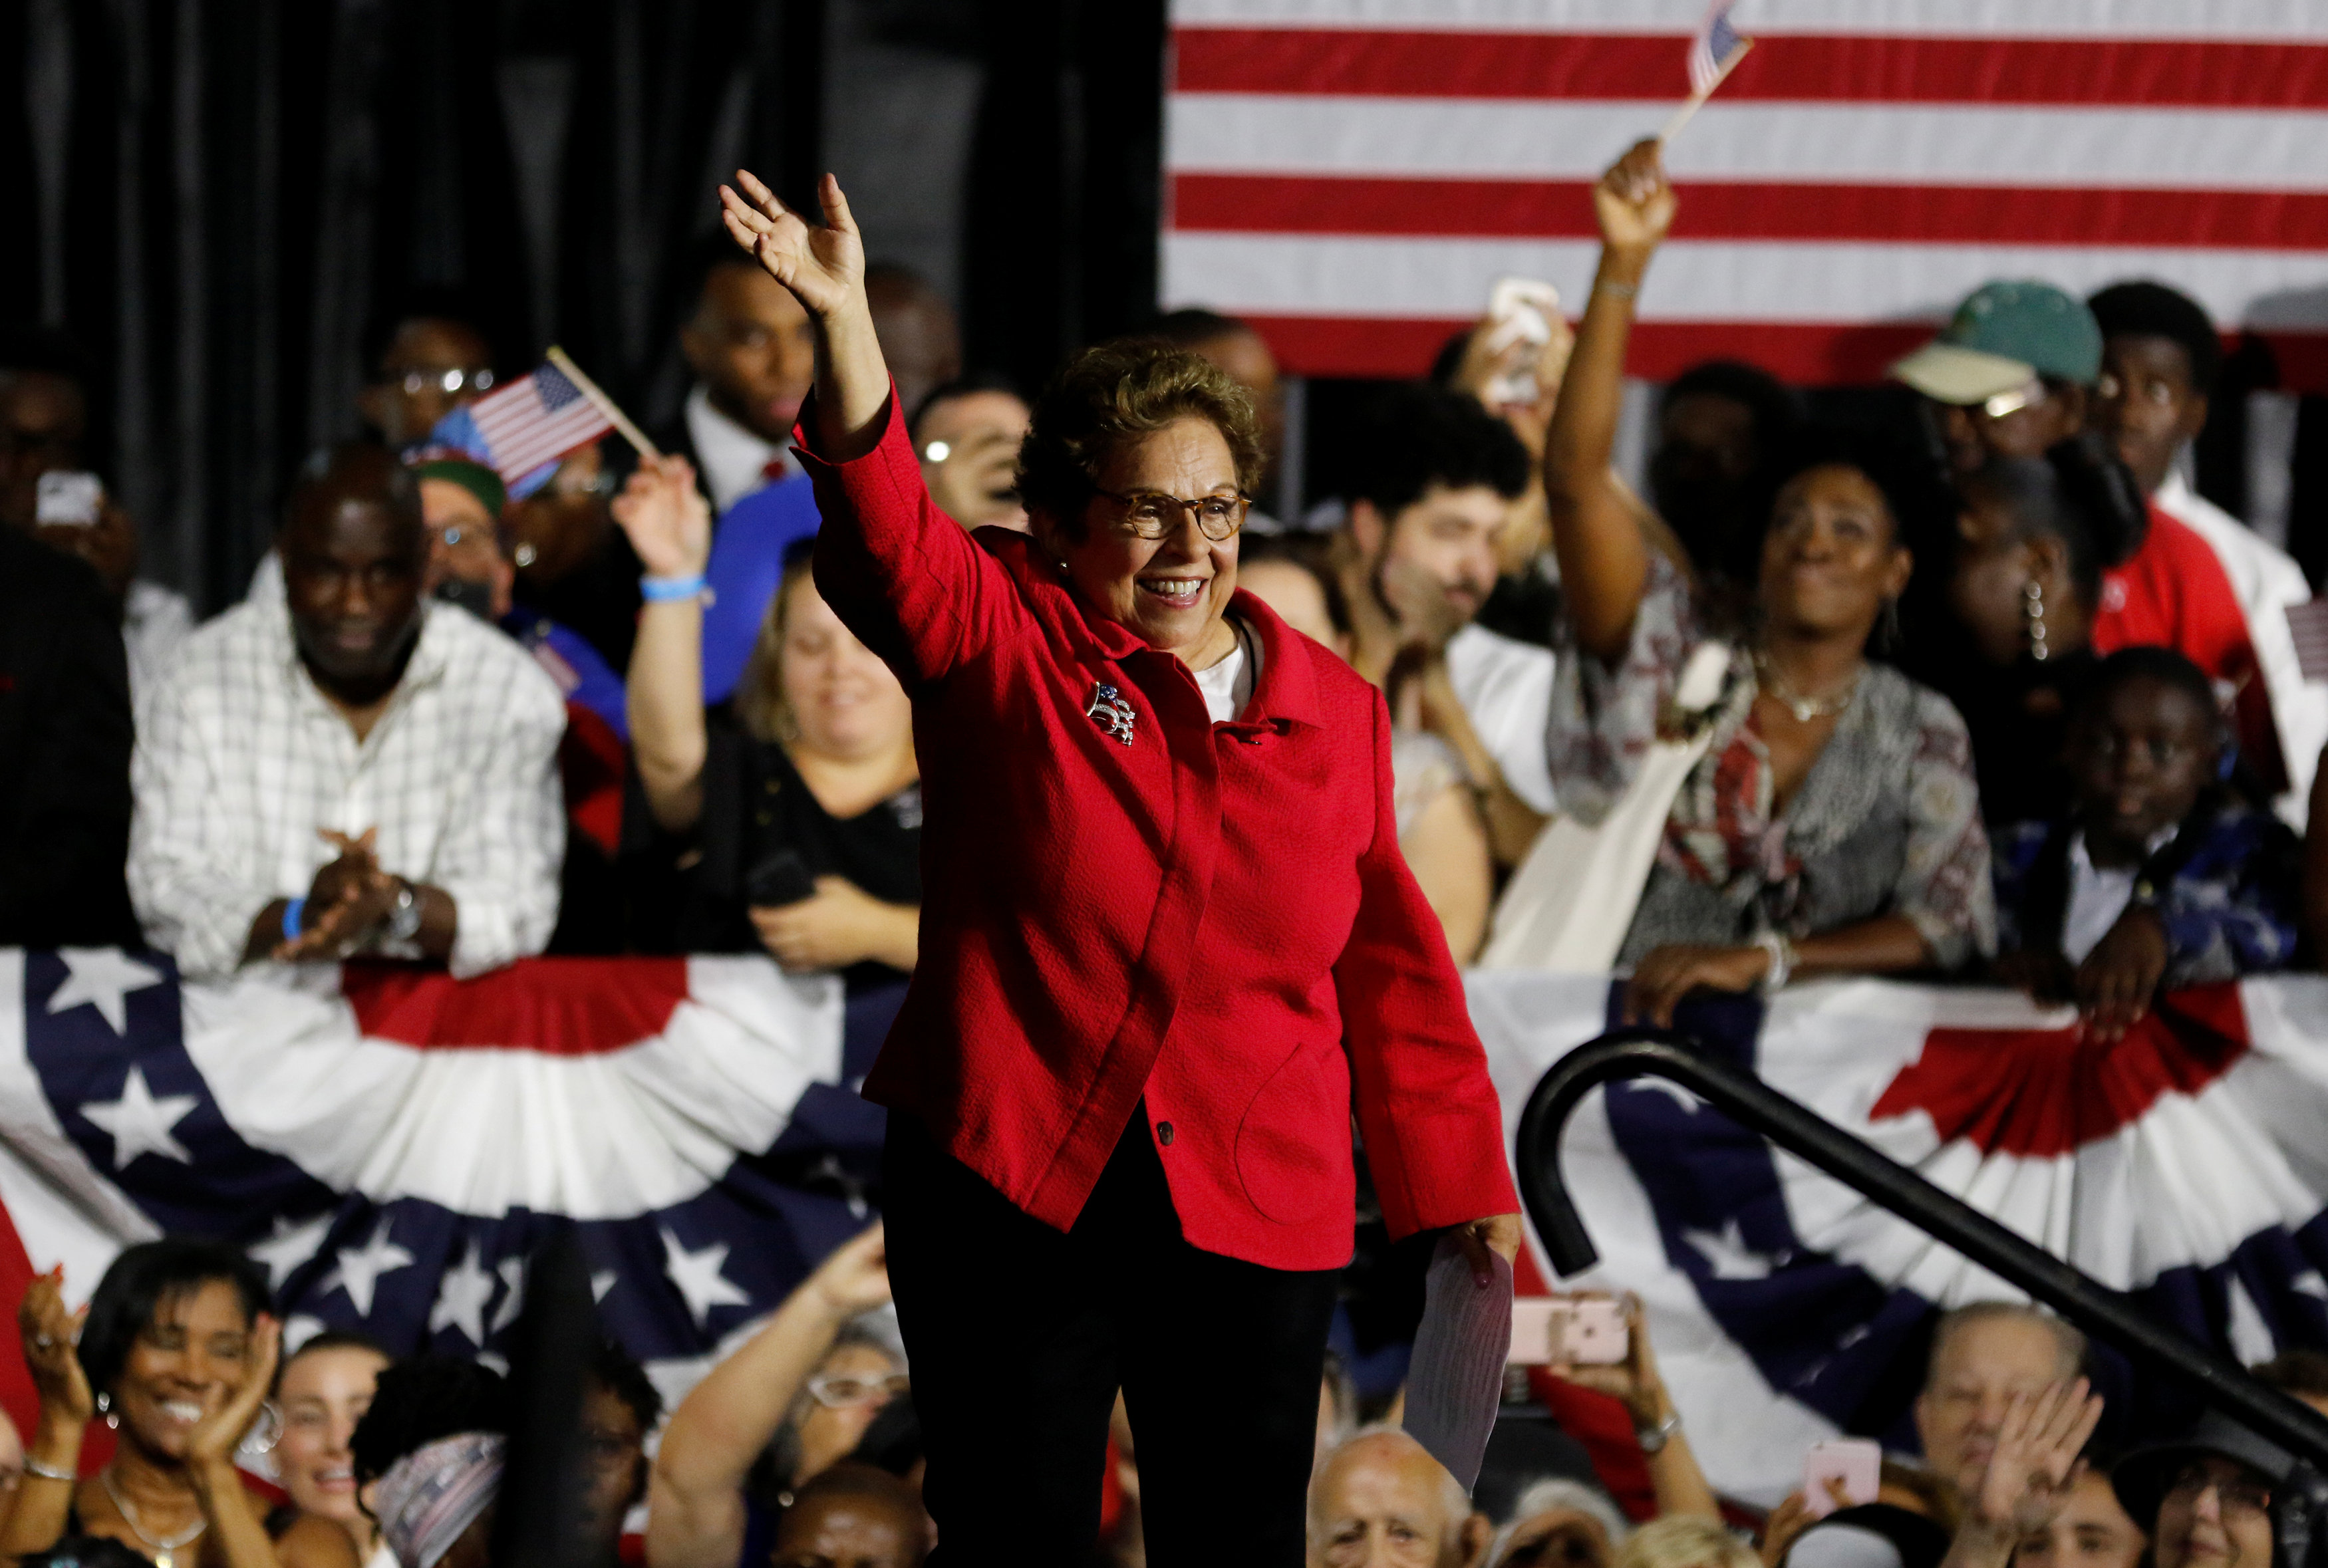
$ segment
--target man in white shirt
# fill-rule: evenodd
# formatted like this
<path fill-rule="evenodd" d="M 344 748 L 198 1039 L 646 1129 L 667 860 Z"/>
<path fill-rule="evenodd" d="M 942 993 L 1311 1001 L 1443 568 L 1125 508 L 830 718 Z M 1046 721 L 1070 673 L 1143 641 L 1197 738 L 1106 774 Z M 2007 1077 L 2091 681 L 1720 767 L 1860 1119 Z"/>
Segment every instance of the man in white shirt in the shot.
<path fill-rule="evenodd" d="M 1554 805 L 1544 742 L 1554 666 L 1552 653 L 1473 624 L 1497 580 L 1499 544 L 1511 506 L 1530 480 L 1530 460 L 1516 435 L 1471 398 L 1417 384 L 1387 393 L 1362 439 L 1347 514 L 1354 666 L 1394 697 L 1394 718 L 1413 717 L 1455 750 L 1481 790 L 1490 841 L 1499 862 L 1516 864 Z"/>
<path fill-rule="evenodd" d="M 2199 534 L 2217 556 L 2244 615 L 2277 733 L 2288 789 L 2271 803 L 2278 814 L 2299 831 L 2305 827 L 2310 790 L 2328 734 L 2328 682 L 2305 679 L 2286 612 L 2313 597 L 2305 574 L 2292 559 L 2192 489 L 2176 465 L 2179 455 L 2207 422 L 2209 395 L 2221 360 L 2220 340 L 2202 307 L 2177 291 L 2155 282 L 2128 282 L 2105 288 L 2088 302 L 2104 333 L 2103 371 L 2090 416 L 2157 506 Z"/>
<path fill-rule="evenodd" d="M 681 331 L 681 349 L 696 380 L 685 400 L 681 428 L 665 446 L 692 458 L 717 516 L 761 486 L 800 471 L 790 447 L 790 433 L 812 380 L 814 346 L 809 317 L 791 296 L 721 232 L 709 236 L 699 255 L 700 282 L 694 312 Z"/>
<path fill-rule="evenodd" d="M 127 868 L 131 897 L 149 939 L 192 977 L 221 977 L 250 962 L 339 958 L 364 953 L 448 962 L 455 975 L 474 974 L 542 949 L 555 924 L 565 828 L 555 758 L 566 716 L 557 687 L 518 644 L 472 616 L 423 596 L 427 540 L 413 481 L 383 448 L 358 446 L 317 455 L 296 485 L 277 541 L 286 595 L 247 602 L 196 631 L 143 714 L 132 767 L 136 804 Z"/>

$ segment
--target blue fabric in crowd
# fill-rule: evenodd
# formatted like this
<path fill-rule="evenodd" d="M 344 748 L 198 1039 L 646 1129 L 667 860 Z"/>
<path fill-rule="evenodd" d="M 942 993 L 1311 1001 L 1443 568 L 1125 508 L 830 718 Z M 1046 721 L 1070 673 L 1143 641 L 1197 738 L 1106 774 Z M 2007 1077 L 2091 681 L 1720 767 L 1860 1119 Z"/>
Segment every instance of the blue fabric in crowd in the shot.
<path fill-rule="evenodd" d="M 793 543 L 814 536 L 820 522 L 810 480 L 803 474 L 784 479 L 741 498 L 720 518 L 705 576 L 714 597 L 702 616 L 703 701 L 712 705 L 728 699 L 737 686 L 782 574 L 785 553 Z"/>
<path fill-rule="evenodd" d="M 625 744 L 629 741 L 624 682 L 591 643 L 568 626 L 521 607 L 503 619 L 502 628 L 526 647 L 553 677 L 565 698 L 603 718 Z"/>

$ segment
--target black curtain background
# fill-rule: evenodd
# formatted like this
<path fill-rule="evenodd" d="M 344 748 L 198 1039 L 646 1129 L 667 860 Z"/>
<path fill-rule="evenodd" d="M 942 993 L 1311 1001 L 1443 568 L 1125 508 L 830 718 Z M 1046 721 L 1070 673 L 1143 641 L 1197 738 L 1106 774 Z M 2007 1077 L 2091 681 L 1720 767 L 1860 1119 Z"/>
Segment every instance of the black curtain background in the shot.
<path fill-rule="evenodd" d="M 184 588 L 207 611 L 237 598 L 266 543 L 286 479 L 309 448 L 356 432 L 357 343 L 368 318 L 420 285 L 456 285 L 478 301 L 504 371 L 523 371 L 555 340 L 650 427 L 675 416 L 686 382 L 675 345 L 690 245 L 713 224 L 712 184 L 739 163 L 773 174 L 788 198 L 808 201 L 819 166 L 818 127 L 850 109 L 822 93 L 829 0 L 10 0 L 0 13 L 0 315 L 65 326 L 89 357 L 99 401 L 99 461 L 144 530 L 146 574 Z M 964 219 L 971 263 L 961 281 L 973 360 L 1037 380 L 1074 344 L 1136 325 L 1153 312 L 1164 0 L 856 0 L 888 30 L 950 32 L 981 55 L 987 73 Z"/>

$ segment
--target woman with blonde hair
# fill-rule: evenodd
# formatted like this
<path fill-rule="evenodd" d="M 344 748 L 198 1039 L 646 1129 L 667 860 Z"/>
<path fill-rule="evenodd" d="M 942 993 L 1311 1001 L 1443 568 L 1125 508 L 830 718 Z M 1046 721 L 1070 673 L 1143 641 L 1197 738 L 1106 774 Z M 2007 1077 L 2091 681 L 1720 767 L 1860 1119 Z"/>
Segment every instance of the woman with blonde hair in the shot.
<path fill-rule="evenodd" d="M 805 549 L 790 559 L 729 708 L 716 722 L 701 705 L 702 571 L 710 549 L 710 517 L 684 458 L 647 459 L 613 509 L 649 574 L 628 683 L 628 707 L 636 765 L 659 847 L 678 875 L 677 905 L 667 927 L 675 952 L 733 952 L 764 948 L 789 971 L 840 971 L 852 992 L 900 983 L 914 967 L 918 947 L 921 800 L 909 703 L 895 674 L 840 623 L 819 593 Z"/>
<path fill-rule="evenodd" d="M 1721 1522 L 1686 1514 L 1659 1517 L 1633 1532 L 1617 1553 L 1613 1568 L 1761 1568 L 1753 1547 Z"/>

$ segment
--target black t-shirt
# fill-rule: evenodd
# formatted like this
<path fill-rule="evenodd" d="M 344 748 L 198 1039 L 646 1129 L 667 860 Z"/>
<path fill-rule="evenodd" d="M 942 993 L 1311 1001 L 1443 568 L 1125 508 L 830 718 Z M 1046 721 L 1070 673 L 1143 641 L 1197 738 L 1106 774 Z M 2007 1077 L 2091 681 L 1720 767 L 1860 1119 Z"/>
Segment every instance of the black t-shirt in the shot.
<path fill-rule="evenodd" d="M 755 952 L 764 950 L 746 911 L 755 904 L 786 903 L 808 896 L 816 877 L 840 876 L 876 900 L 907 906 L 920 903 L 919 847 L 922 811 L 919 786 L 910 786 L 854 817 L 835 818 L 818 803 L 780 746 L 756 741 L 725 725 L 715 724 L 709 735 L 699 836 L 700 859 L 690 870 L 677 919 L 676 944 L 681 952 Z M 868 960 L 842 972 L 851 991 L 903 980 L 903 972 Z"/>

